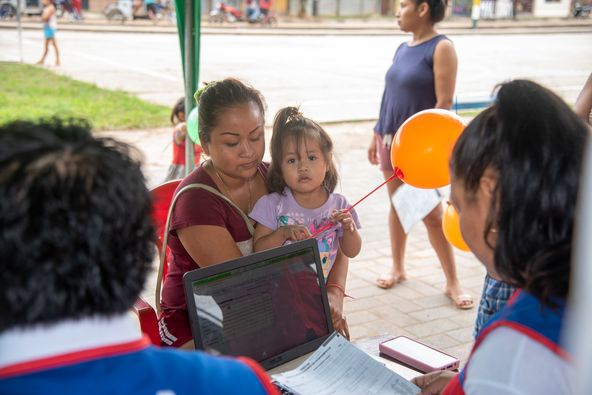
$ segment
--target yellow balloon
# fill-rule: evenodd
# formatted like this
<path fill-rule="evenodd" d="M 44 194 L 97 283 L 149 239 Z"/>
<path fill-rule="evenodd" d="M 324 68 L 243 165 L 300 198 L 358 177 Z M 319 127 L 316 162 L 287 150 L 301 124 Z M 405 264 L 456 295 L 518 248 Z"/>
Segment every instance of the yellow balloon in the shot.
<path fill-rule="evenodd" d="M 449 168 L 449 160 L 453 147 L 466 125 L 462 118 L 453 112 L 441 109 L 430 109 L 416 113 L 405 121 L 396 133 L 391 149 L 391 160 L 395 175 L 407 184 L 419 188 L 433 189 L 442 187 L 450 183 Z"/>
<path fill-rule="evenodd" d="M 442 226 L 444 234 L 449 243 L 455 247 L 461 250 L 466 251 L 470 251 L 470 249 L 464 240 L 461 233 L 458 214 L 452 205 L 448 204 L 445 210 L 442 221 Z"/>

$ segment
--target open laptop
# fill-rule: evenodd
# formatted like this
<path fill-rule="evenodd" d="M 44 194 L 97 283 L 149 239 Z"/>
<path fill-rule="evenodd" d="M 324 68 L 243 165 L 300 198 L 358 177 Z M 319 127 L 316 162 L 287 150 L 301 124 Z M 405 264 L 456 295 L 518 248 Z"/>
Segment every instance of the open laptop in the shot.
<path fill-rule="evenodd" d="M 333 332 L 333 328 L 317 243 L 313 238 L 189 272 L 184 275 L 184 284 L 191 327 L 196 348 L 214 354 L 247 356 L 257 361 L 272 374 L 295 368 L 322 344 Z"/>

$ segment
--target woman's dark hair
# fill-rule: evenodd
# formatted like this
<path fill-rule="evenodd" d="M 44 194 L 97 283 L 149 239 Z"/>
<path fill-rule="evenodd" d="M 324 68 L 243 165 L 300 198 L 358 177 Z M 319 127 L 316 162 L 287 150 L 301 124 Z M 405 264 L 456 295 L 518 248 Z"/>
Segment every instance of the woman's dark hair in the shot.
<path fill-rule="evenodd" d="M 588 129 L 562 99 L 547 89 L 528 80 L 517 80 L 499 85 L 495 103 L 472 120 L 461 135 L 454 148 L 450 164 L 452 176 L 460 181 L 469 197 L 476 192 L 486 168 L 496 172 L 497 180 L 483 237 L 486 241 L 491 230 L 497 230 L 497 241 L 493 247 L 495 269 L 503 280 L 532 294 L 544 303 L 552 305 L 553 297 L 566 298 L 569 289 L 570 259 L 576 200 L 585 145 L 588 139 Z"/>
<path fill-rule="evenodd" d="M 170 120 L 173 125 L 174 125 L 180 121 L 179 114 L 181 113 L 185 113 L 185 97 L 180 97 L 173 107 L 171 113 Z"/>
<path fill-rule="evenodd" d="M 263 118 L 265 117 L 265 106 L 263 97 L 259 91 L 237 79 L 232 78 L 228 78 L 223 80 L 209 83 L 195 94 L 195 98 L 198 104 L 199 132 L 199 136 L 202 143 L 210 143 L 212 129 L 217 126 L 219 114 L 226 109 L 247 103 L 255 103 L 258 107 Z"/>
<path fill-rule="evenodd" d="M 333 148 L 333 144 L 330 137 L 326 132 L 318 123 L 303 116 L 296 107 L 286 107 L 279 110 L 274 119 L 273 132 L 270 145 L 271 156 L 272 160 L 268 173 L 268 187 L 271 192 L 282 193 L 286 185 L 282 175 L 281 166 L 283 158 L 283 150 L 284 142 L 289 139 L 295 139 L 297 147 L 304 143 L 306 138 L 312 138 L 318 141 L 327 165 L 327 172 L 323 181 L 323 185 L 329 193 L 333 192 L 337 184 L 338 178 L 338 174 L 332 158 Z"/>
<path fill-rule="evenodd" d="M 71 120 L 67 123 L 57 120 L 34 122 L 19 121 L 0 126 L 0 244 L 1 269 L 0 276 L 0 333 L 11 328 L 55 323 L 67 319 L 121 314 L 129 311 L 143 288 L 154 254 L 154 231 L 151 219 L 151 201 L 138 160 L 132 158 L 136 153 L 130 146 L 108 138 L 94 138 L 87 122 Z"/>
<path fill-rule="evenodd" d="M 443 20 L 445 16 L 447 4 L 447 0 L 414 0 L 417 6 L 425 2 L 429 7 L 430 13 L 430 20 L 433 25 Z"/>

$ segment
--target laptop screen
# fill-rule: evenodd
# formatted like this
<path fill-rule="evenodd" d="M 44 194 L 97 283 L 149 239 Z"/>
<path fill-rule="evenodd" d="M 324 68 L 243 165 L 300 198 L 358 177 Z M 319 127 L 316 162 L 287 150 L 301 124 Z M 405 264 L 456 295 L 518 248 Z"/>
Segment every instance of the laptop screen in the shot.
<path fill-rule="evenodd" d="M 317 245 L 313 239 L 301 242 L 251 255 L 220 264 L 190 272 L 184 277 L 190 317 L 196 348 L 215 354 L 247 356 L 259 362 L 267 369 L 274 367 L 315 349 L 333 332 Z"/>

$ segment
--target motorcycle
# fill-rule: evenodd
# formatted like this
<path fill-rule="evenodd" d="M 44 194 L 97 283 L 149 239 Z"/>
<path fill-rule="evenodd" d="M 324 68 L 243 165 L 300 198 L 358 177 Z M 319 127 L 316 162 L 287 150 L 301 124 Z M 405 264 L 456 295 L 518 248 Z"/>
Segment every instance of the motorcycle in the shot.
<path fill-rule="evenodd" d="M 583 5 L 579 2 L 575 2 L 574 7 L 572 14 L 573 18 L 585 18 L 589 17 L 592 11 L 592 5 Z"/>
<path fill-rule="evenodd" d="M 120 0 L 109 4 L 104 8 L 103 13 L 106 17 L 109 22 L 114 22 L 123 24 L 127 20 L 133 19 L 133 4 L 131 0 Z"/>
<path fill-rule="evenodd" d="M 124 24 L 127 20 L 144 19 L 149 19 L 148 9 L 145 3 L 143 2 L 138 10 L 134 14 L 134 5 L 132 0 L 117 0 L 116 2 L 108 4 L 104 9 L 103 12 L 109 22 Z M 169 10 L 168 6 L 164 6 L 159 3 L 154 3 L 154 16 L 156 21 L 168 19 L 173 23 L 175 17 L 173 12 Z"/>
<path fill-rule="evenodd" d="M 261 24 L 262 27 L 270 27 L 277 26 L 277 19 L 274 14 L 270 13 L 259 13 L 256 17 L 247 19 L 249 20 L 247 21 L 252 24 Z"/>
<path fill-rule="evenodd" d="M 61 18 L 67 13 L 71 15 L 75 15 L 75 11 L 73 6 L 70 0 L 55 0 L 56 14 L 57 18 Z"/>
<path fill-rule="evenodd" d="M 260 24 L 265 27 L 268 27 L 277 25 L 277 19 L 273 13 L 263 13 L 259 11 L 248 16 L 243 15 L 241 10 L 221 2 L 220 2 L 211 10 L 208 20 L 211 23 L 218 23 L 220 24 L 226 22 L 233 23 L 239 21 L 246 21 L 251 24 Z"/>
<path fill-rule="evenodd" d="M 211 11 L 208 20 L 212 23 L 235 22 L 245 20 L 241 10 L 234 7 L 228 5 L 223 2 L 219 2 Z"/>
<path fill-rule="evenodd" d="M 21 15 L 41 15 L 43 10 L 43 3 L 39 0 L 20 0 Z M 17 13 L 17 0 L 0 0 L 0 19 L 11 19 L 15 17 Z"/>

